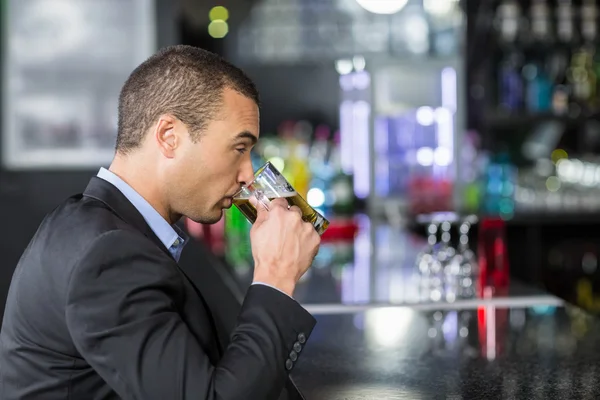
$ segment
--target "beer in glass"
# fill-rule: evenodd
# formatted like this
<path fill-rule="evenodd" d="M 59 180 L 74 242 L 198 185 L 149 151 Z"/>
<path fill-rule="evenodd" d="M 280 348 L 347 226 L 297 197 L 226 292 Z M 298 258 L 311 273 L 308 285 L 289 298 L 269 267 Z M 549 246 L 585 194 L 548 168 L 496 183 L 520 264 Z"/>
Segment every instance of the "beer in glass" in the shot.
<path fill-rule="evenodd" d="M 283 198 L 287 200 L 289 206 L 297 206 L 301 211 L 303 220 L 312 224 L 316 231 L 321 235 L 325 232 L 329 225 L 329 221 L 318 212 L 311 207 L 303 197 L 299 194 L 294 189 L 277 169 L 268 161 L 263 167 L 259 168 L 255 174 L 255 178 L 253 182 L 243 187 L 241 191 L 234 197 L 233 203 L 250 222 L 254 223 L 257 217 L 257 211 L 250 201 L 251 197 L 255 197 L 259 204 L 268 210 L 270 201 L 276 198 Z"/>

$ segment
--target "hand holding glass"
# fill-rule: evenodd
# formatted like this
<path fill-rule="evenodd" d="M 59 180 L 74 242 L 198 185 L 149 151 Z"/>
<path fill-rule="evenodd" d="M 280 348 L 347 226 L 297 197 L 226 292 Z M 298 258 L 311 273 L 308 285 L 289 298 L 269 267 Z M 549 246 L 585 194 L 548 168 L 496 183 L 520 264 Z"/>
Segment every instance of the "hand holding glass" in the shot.
<path fill-rule="evenodd" d="M 297 206 L 302 212 L 302 219 L 306 222 L 311 223 L 319 235 L 322 235 L 329 226 L 329 221 L 318 212 L 312 208 L 302 196 L 296 192 L 296 191 L 276 168 L 269 162 L 256 171 L 254 181 L 247 185 L 242 187 L 241 191 L 233 198 L 233 203 L 251 223 L 255 223 L 257 216 L 257 211 L 250 201 L 253 195 L 257 199 L 259 204 L 268 210 L 270 201 L 276 198 L 283 198 L 287 200 L 289 206 Z"/>

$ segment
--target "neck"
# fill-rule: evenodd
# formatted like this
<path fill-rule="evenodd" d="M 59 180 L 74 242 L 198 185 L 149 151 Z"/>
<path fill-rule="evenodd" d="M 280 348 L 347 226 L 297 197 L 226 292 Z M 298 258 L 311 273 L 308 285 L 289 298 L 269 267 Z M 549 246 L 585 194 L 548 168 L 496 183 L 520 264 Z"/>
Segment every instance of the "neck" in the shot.
<path fill-rule="evenodd" d="M 156 170 L 151 167 L 139 156 L 135 154 L 123 155 L 117 153 L 109 168 L 109 170 L 123 180 L 145 199 L 165 220 L 171 224 L 175 223 L 179 219 L 170 208 L 158 184 L 158 180 L 156 174 Z"/>

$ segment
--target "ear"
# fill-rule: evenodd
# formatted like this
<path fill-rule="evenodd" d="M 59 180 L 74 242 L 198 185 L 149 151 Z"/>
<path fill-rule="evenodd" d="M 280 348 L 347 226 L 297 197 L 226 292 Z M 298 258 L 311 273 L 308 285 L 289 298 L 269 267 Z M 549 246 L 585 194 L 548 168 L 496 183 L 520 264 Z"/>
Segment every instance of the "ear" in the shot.
<path fill-rule="evenodd" d="M 157 123 L 156 123 L 153 136 L 160 152 L 167 158 L 173 158 L 175 154 L 175 150 L 181 145 L 181 132 L 178 131 L 182 129 L 183 124 L 176 118 L 171 115 L 161 115 Z"/>

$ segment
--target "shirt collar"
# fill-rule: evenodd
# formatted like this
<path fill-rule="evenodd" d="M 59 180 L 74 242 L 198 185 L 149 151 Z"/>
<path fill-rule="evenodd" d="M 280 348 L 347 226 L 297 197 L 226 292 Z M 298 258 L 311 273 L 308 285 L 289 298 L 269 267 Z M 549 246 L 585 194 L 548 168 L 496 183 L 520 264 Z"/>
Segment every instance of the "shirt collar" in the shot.
<path fill-rule="evenodd" d="M 96 176 L 112 184 L 123 193 L 123 194 L 140 213 L 146 222 L 158 238 L 178 261 L 183 246 L 187 243 L 188 239 L 187 235 L 175 225 L 170 225 L 142 196 L 123 180 L 115 174 L 105 168 L 101 168 Z"/>

